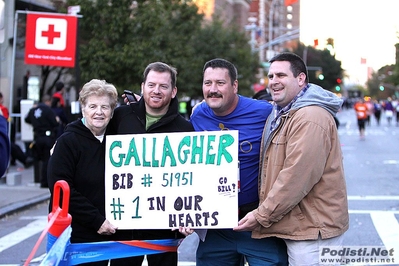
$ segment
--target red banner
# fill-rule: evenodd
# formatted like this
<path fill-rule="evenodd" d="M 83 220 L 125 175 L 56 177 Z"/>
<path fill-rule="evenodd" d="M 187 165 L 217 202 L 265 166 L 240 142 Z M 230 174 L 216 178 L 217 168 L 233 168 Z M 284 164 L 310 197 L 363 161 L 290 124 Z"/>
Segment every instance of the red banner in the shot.
<path fill-rule="evenodd" d="M 25 64 L 47 65 L 65 67 L 75 67 L 76 41 L 77 17 L 68 15 L 38 14 L 27 14 L 26 38 L 25 53 Z"/>

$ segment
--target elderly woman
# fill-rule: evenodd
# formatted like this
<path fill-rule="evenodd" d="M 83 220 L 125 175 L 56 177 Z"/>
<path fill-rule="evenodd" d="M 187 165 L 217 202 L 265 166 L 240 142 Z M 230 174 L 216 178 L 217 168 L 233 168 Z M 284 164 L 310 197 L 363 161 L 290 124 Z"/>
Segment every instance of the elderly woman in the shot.
<path fill-rule="evenodd" d="M 107 126 L 112 116 L 117 103 L 117 90 L 113 85 L 101 80 L 94 79 L 85 84 L 79 94 L 79 99 L 81 106 L 83 118 L 71 123 L 66 127 L 65 131 L 58 139 L 49 162 L 48 173 L 48 180 L 50 191 L 53 195 L 54 184 L 59 180 L 64 180 L 69 184 L 70 190 L 69 212 L 72 217 L 72 222 L 71 226 L 72 230 L 70 241 L 74 243 L 108 241 L 117 228 L 110 223 L 105 217 L 105 190 L 104 186 L 105 158 L 105 151 L 104 134 Z M 90 263 L 90 265 L 107 265 L 108 261 Z M 50 209 L 52 204 L 50 201 Z"/>

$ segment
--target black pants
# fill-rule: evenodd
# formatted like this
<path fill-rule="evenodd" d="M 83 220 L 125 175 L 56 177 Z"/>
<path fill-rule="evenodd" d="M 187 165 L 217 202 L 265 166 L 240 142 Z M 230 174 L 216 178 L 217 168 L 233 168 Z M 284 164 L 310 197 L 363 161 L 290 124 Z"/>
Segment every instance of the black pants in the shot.
<path fill-rule="evenodd" d="M 43 136 L 35 138 L 33 149 L 34 164 L 35 170 L 35 182 L 40 182 L 42 188 L 43 187 L 48 187 L 47 174 L 47 167 L 50 156 L 50 151 L 53 146 L 55 142 L 55 138 L 46 136 Z"/>
<path fill-rule="evenodd" d="M 177 266 L 178 262 L 178 257 L 177 252 L 167 252 L 163 253 L 150 255 L 147 255 L 147 259 L 148 263 L 149 266 L 156 266 L 160 265 L 167 266 Z M 125 258 L 117 259 L 112 259 L 110 265 L 113 266 L 141 266 L 144 259 L 144 256 L 136 256 L 134 257 Z"/>
<path fill-rule="evenodd" d="M 259 204 L 259 202 L 257 201 L 255 202 L 249 203 L 239 206 L 239 220 L 240 220 L 245 217 L 248 213 L 258 208 Z"/>
<path fill-rule="evenodd" d="M 22 150 L 20 146 L 14 143 L 11 143 L 11 164 L 15 164 L 15 163 L 17 160 L 24 164 L 26 163 L 26 159 L 27 157 L 25 153 Z"/>

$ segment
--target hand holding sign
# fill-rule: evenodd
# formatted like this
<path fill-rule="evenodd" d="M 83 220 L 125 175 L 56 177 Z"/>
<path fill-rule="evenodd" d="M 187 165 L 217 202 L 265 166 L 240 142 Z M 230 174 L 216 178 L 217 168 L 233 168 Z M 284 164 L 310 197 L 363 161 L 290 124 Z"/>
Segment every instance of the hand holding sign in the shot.
<path fill-rule="evenodd" d="M 163 133 L 155 134 L 121 135 L 107 136 L 106 161 L 106 217 L 120 229 L 160 229 L 185 227 L 190 228 L 232 228 L 237 225 L 238 195 L 238 131 L 213 131 L 207 132 Z"/>

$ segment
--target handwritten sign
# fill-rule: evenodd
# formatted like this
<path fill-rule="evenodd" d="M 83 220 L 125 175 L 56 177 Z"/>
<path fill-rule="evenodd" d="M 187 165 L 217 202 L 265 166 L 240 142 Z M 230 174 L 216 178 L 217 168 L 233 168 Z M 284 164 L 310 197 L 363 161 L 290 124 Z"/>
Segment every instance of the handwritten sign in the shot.
<path fill-rule="evenodd" d="M 238 131 L 210 131 L 202 132 L 167 133 L 120 135 L 111 135 L 106 137 L 106 172 L 105 179 L 106 201 L 106 218 L 120 229 L 164 229 L 177 228 L 181 226 L 195 228 L 231 228 L 237 225 L 238 207 Z"/>

